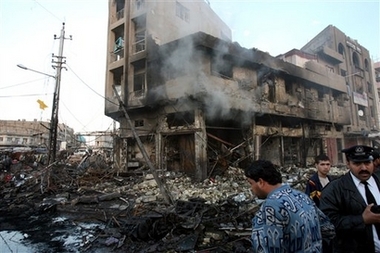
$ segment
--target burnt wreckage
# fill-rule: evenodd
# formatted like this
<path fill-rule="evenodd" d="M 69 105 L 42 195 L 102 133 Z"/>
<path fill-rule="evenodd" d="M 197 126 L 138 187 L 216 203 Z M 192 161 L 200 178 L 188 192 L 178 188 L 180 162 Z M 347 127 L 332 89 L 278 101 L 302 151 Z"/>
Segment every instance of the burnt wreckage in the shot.
<path fill-rule="evenodd" d="M 115 105 L 108 105 L 106 114 L 120 122 L 120 139 L 116 148 L 120 150 L 119 165 L 131 169 L 145 164 L 144 158 L 135 138 L 134 133 L 140 138 L 152 162 L 162 171 L 184 171 L 195 180 L 200 181 L 226 169 L 231 165 L 241 167 L 252 159 L 264 158 L 283 166 L 294 164 L 305 166 L 311 163 L 315 155 L 324 151 L 326 139 L 343 139 L 342 126 L 350 124 L 346 84 L 344 78 L 336 74 L 325 75 L 312 70 L 318 68 L 319 63 L 309 63 L 308 68 L 303 68 L 276 58 L 256 49 L 246 49 L 235 43 L 230 43 L 201 32 L 199 32 L 160 46 L 156 45 L 152 38 L 147 38 L 147 47 L 151 49 L 144 59 L 133 61 L 134 73 L 145 67 L 147 88 L 139 93 L 125 91 L 120 93 L 129 95 L 121 98 L 122 104 L 132 123 L 128 124 L 116 100 Z"/>

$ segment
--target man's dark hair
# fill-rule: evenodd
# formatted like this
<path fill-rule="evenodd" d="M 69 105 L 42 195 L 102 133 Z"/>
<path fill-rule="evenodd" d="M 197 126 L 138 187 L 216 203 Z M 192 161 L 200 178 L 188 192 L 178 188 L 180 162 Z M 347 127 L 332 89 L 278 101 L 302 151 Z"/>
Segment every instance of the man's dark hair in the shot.
<path fill-rule="evenodd" d="M 315 157 L 315 163 L 319 163 L 321 161 L 330 161 L 330 158 L 325 154 L 321 154 Z"/>
<path fill-rule="evenodd" d="M 250 166 L 245 169 L 245 176 L 257 182 L 260 178 L 267 182 L 271 185 L 275 185 L 279 183 L 282 183 L 282 177 L 280 172 L 278 171 L 273 163 L 267 160 L 257 160 L 253 162 L 252 162 Z"/>

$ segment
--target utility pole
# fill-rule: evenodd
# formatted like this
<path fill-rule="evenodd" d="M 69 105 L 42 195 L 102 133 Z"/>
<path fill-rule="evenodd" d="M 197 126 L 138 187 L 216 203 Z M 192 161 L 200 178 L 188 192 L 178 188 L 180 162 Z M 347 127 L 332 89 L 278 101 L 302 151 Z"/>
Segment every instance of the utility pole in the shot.
<path fill-rule="evenodd" d="M 62 68 L 67 69 L 62 65 L 66 63 L 65 57 L 62 56 L 63 50 L 64 40 L 69 38 L 65 38 L 65 24 L 64 22 L 62 27 L 60 37 L 54 35 L 54 39 L 60 39 L 58 56 L 52 55 L 57 59 L 52 61 L 53 65 L 51 66 L 56 70 L 56 74 L 55 78 L 56 82 L 55 87 L 52 110 L 49 133 L 49 146 L 48 161 L 48 165 L 55 162 L 57 148 L 58 128 L 58 116 L 59 102 L 60 92 L 61 72 Z M 70 36 L 70 40 L 73 38 Z"/>

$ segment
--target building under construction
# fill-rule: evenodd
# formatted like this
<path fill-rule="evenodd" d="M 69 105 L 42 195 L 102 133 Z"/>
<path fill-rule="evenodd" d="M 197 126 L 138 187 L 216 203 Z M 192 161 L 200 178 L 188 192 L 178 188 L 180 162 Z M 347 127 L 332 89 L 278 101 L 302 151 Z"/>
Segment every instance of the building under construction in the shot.
<path fill-rule="evenodd" d="M 183 171 L 198 181 L 221 172 L 230 166 L 240 166 L 253 159 L 268 159 L 281 166 L 297 164 L 303 166 L 311 164 L 315 155 L 323 152 L 328 154 L 334 164 L 345 162 L 340 150 L 346 146 L 356 144 L 373 145 L 368 135 L 378 132 L 377 93 L 374 86 L 374 76 L 368 50 L 333 26 L 329 26 L 300 50 L 295 49 L 282 55 L 274 57 L 255 48 L 248 49 L 231 40 L 231 31 L 205 1 L 168 1 L 164 2 L 109 0 L 108 52 L 105 91 L 105 114 L 120 123 L 120 139 L 115 149 L 119 166 L 126 170 L 143 166 L 146 160 L 139 144 L 140 139 L 150 160 L 158 170 Z"/>

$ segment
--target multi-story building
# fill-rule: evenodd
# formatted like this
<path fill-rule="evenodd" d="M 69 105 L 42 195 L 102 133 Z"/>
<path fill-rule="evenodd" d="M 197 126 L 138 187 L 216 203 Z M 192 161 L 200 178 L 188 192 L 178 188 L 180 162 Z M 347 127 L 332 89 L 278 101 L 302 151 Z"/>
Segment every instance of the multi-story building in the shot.
<path fill-rule="evenodd" d="M 374 82 L 372 62 L 369 51 L 355 40 L 346 35 L 336 27 L 329 25 L 301 49 L 302 51 L 316 55 L 320 59 L 320 63 L 325 65 L 325 68 L 334 73 L 343 76 L 345 80 L 349 104 L 349 108 L 350 124 L 344 126 L 343 131 L 346 146 L 357 144 L 373 144 L 368 142 L 368 137 L 373 133 L 377 134 L 379 129 L 377 97 L 378 97 L 376 84 Z"/>
<path fill-rule="evenodd" d="M 202 0 L 188 2 L 186 1 L 181 2 L 172 0 L 159 2 L 139 0 L 132 1 L 118 0 L 109 0 L 109 20 L 107 65 L 105 93 L 107 98 L 106 101 L 106 115 L 114 117 L 120 113 L 118 100 L 115 96 L 112 85 L 114 85 L 119 95 L 126 98 L 129 106 L 133 106 L 137 109 L 146 107 L 141 101 L 146 99 L 148 84 L 146 80 L 155 73 L 147 72 L 147 69 L 152 69 L 149 65 L 149 59 L 153 57 L 157 47 L 164 44 L 196 32 L 201 31 L 231 42 L 231 30 L 223 22 L 212 10 L 208 4 Z M 174 64 L 181 64 L 181 59 L 179 62 Z M 184 59 L 189 56 L 184 55 Z"/>
<path fill-rule="evenodd" d="M 377 112 L 370 110 L 373 106 L 369 93 L 370 83 L 363 86 L 364 90 L 347 88 L 347 79 L 358 74 L 358 65 L 342 67 L 346 55 L 332 47 L 308 44 L 304 51 L 296 50 L 276 58 L 256 49 L 247 49 L 231 42 L 229 29 L 219 19 L 205 2 L 169 1 L 162 2 L 134 1 L 116 1 L 110 0 L 108 49 L 105 114 L 120 122 L 120 144 L 121 162 L 126 166 L 144 163 L 144 153 L 139 144 L 140 139 L 150 159 L 159 170 L 182 170 L 197 180 L 201 180 L 231 165 L 239 165 L 251 159 L 264 158 L 280 165 L 310 164 L 316 154 L 327 152 L 336 164 L 344 161 L 338 150 L 353 142 L 370 144 L 361 134 L 370 132 L 374 125 L 372 121 L 361 115 L 360 109 L 366 115 Z M 367 77 L 365 57 L 349 55 L 364 64 L 361 75 Z M 344 43 L 345 52 L 353 54 Z M 368 51 L 360 47 L 363 54 L 368 55 Z M 355 114 L 351 112 L 353 108 L 357 110 Z M 123 105 L 117 101 L 119 96 Z M 291 61 L 292 55 L 296 62 Z"/>
<path fill-rule="evenodd" d="M 50 124 L 49 122 L 41 121 L 33 120 L 35 121 L 17 120 L 0 120 L 0 148 L 21 147 L 29 147 L 34 148 L 41 147 L 47 148 L 49 143 L 49 128 Z M 66 149 L 66 147 L 74 147 L 76 138 L 74 135 L 74 130 L 66 125 L 64 124 L 58 124 L 57 143 L 57 149 Z"/>
<path fill-rule="evenodd" d="M 374 80 L 375 86 L 377 90 L 378 99 L 379 97 L 380 98 L 380 62 L 375 62 L 374 64 L 373 62 L 374 74 Z M 380 99 L 379 98 L 377 107 L 378 108 L 380 108 Z M 378 117 L 379 125 L 380 123 L 380 113 L 379 111 Z M 379 143 L 380 145 L 380 142 L 379 141 L 378 147 L 380 148 Z"/>

